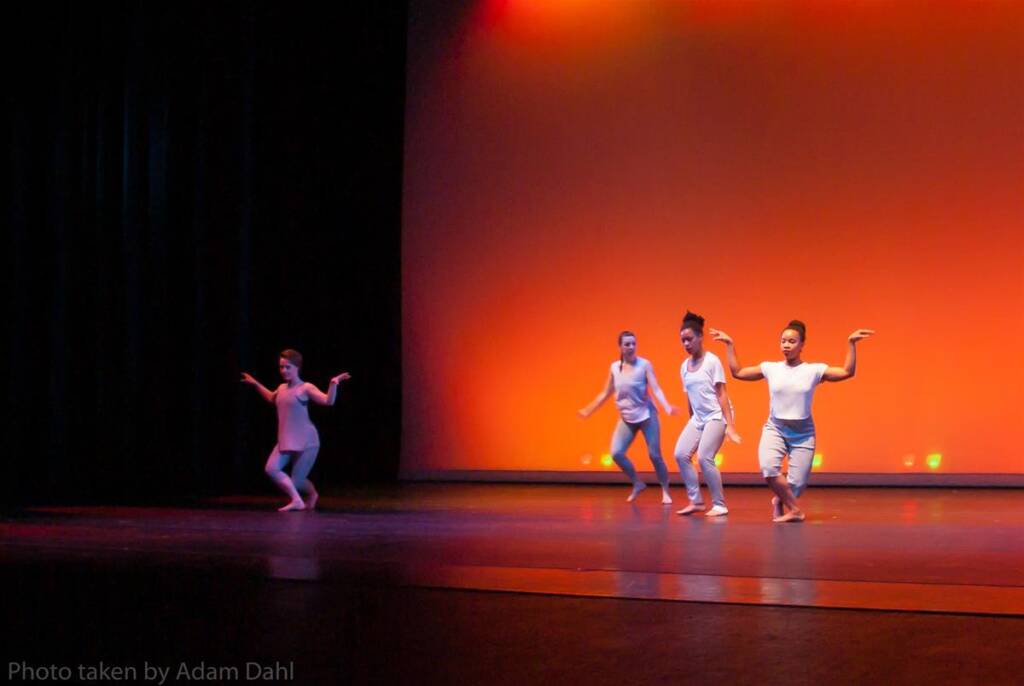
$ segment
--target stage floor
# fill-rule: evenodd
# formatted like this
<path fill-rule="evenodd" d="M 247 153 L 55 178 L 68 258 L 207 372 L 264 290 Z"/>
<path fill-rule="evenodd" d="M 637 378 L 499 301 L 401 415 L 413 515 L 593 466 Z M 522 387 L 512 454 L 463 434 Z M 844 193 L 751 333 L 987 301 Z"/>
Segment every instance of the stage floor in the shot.
<path fill-rule="evenodd" d="M 124 663 L 146 659 L 241 661 L 244 655 L 297 656 L 296 682 L 375 682 L 382 673 L 394 679 L 448 681 L 440 666 L 453 659 L 488 683 L 546 679 L 569 666 L 506 662 L 542 634 L 561 647 L 550 660 L 577 659 L 590 680 L 629 681 L 629 654 L 642 661 L 650 631 L 666 631 L 665 641 L 721 633 L 718 646 L 690 647 L 665 659 L 717 659 L 700 673 L 760 684 L 775 665 L 791 684 L 816 675 L 852 684 L 833 672 L 838 660 L 856 678 L 928 678 L 951 684 L 978 677 L 988 683 L 1019 683 L 1024 658 L 1024 511 L 1019 490 L 811 488 L 802 500 L 809 520 L 801 524 L 772 524 L 766 487 L 728 489 L 730 514 L 722 518 L 676 516 L 686 499 L 679 488 L 673 506 L 662 506 L 656 487 L 626 505 L 627 486 L 456 484 L 405 484 L 387 488 L 352 490 L 322 499 L 317 512 L 276 513 L 276 498 L 218 498 L 188 507 L 36 507 L 7 516 L 1 521 L 4 585 L 24 592 L 5 603 L 6 630 L 28 626 L 35 639 L 15 642 L 14 647 L 35 659 L 87 662 L 105 654 Z M 182 650 L 144 640 L 149 624 L 131 610 L 167 626 Z M 308 632 L 350 642 L 320 654 L 316 642 L 295 642 Z M 252 650 L 225 653 L 208 621 Z M 96 632 L 90 647 L 53 628 L 60 623 Z M 582 649 L 595 641 L 608 649 L 609 666 Z M 413 642 L 429 644 L 440 656 L 389 639 L 411 634 Z M 271 617 L 290 628 L 276 643 Z M 967 664 L 958 672 L 939 667 L 943 659 Z M 466 655 L 465 648 L 483 641 L 491 648 Z M 495 623 L 466 628 L 486 614 Z M 489 671 L 498 665 L 509 671 L 499 678 Z M 518 631 L 517 646 L 500 647 Z M 640 606 L 658 608 L 652 620 Z M 808 641 L 792 655 L 795 639 Z"/>

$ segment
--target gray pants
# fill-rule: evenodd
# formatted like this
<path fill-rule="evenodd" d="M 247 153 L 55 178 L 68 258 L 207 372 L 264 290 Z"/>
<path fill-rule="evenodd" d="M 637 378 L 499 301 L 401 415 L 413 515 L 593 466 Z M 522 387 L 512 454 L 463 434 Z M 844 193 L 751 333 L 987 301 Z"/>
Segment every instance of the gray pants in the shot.
<path fill-rule="evenodd" d="M 652 411 L 650 417 L 642 422 L 628 423 L 620 418 L 613 433 L 611 444 L 611 453 L 614 461 L 635 484 L 638 480 L 635 468 L 626 455 L 626 451 L 632 443 L 637 433 L 642 431 L 648 450 L 649 458 L 653 465 L 662 488 L 668 488 L 669 478 L 667 468 L 661 454 L 660 445 L 660 427 L 657 414 Z"/>
<path fill-rule="evenodd" d="M 783 458 L 788 454 L 789 458 L 787 476 L 787 480 L 794 497 L 798 497 L 807 486 L 808 478 L 812 468 L 815 449 L 815 432 L 813 419 L 797 420 L 779 420 L 771 417 L 764 426 L 759 446 L 759 461 L 763 476 L 772 477 L 780 475 Z"/>
<path fill-rule="evenodd" d="M 696 451 L 703 475 L 711 496 L 713 505 L 725 506 L 724 494 L 721 476 L 715 462 L 715 456 L 721 447 L 725 437 L 725 423 L 721 420 L 711 420 L 701 428 L 692 417 L 680 435 L 675 448 L 674 455 L 684 481 L 690 502 L 696 505 L 703 505 L 697 473 L 692 464 L 692 456 Z"/>
<path fill-rule="evenodd" d="M 298 492 L 307 494 L 316 492 L 313 484 L 307 477 L 313 466 L 317 457 L 319 446 L 312 446 L 300 452 L 296 451 L 280 451 L 276 444 L 265 465 L 265 473 L 287 492 L 286 482 L 290 482 Z M 294 462 L 290 478 L 283 470 L 294 457 Z"/>

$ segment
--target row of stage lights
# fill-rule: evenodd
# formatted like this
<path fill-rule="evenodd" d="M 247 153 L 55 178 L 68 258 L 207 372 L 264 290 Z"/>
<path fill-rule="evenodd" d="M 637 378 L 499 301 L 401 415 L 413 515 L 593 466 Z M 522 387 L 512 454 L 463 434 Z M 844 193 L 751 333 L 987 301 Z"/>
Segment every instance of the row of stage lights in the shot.
<path fill-rule="evenodd" d="M 942 454 L 937 452 L 926 455 L 922 463 L 932 470 L 939 470 L 942 460 Z M 918 463 L 916 455 L 912 454 L 905 454 L 901 460 L 903 467 L 909 469 L 914 468 Z M 606 469 L 615 466 L 611 454 L 605 453 L 599 459 L 600 465 Z M 824 457 L 822 453 L 815 453 L 812 463 L 812 470 L 820 469 L 823 463 Z M 586 454 L 581 457 L 582 464 L 589 467 L 594 461 L 592 454 Z M 721 467 L 725 460 L 725 455 L 717 452 L 715 459 L 716 466 Z M 695 465 L 699 471 L 699 462 L 695 462 Z"/>

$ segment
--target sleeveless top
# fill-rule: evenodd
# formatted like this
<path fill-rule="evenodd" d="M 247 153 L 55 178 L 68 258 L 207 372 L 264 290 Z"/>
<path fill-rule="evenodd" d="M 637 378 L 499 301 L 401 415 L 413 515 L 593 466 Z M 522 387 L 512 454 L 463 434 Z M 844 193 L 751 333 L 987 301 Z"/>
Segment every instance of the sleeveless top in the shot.
<path fill-rule="evenodd" d="M 290 388 L 285 384 L 281 384 L 274 393 L 274 403 L 277 409 L 278 421 L 278 451 L 302 451 L 308 448 L 319 446 L 318 432 L 309 417 L 308 410 L 309 398 L 306 392 L 306 384 L 302 383 Z"/>
<path fill-rule="evenodd" d="M 637 423 L 646 420 L 656 411 L 647 393 L 647 371 L 651 366 L 650 362 L 643 358 L 638 357 L 632 368 L 624 367 L 620 372 L 620 361 L 614 361 L 611 366 L 611 372 L 614 383 L 616 404 L 624 421 L 628 423 Z"/>

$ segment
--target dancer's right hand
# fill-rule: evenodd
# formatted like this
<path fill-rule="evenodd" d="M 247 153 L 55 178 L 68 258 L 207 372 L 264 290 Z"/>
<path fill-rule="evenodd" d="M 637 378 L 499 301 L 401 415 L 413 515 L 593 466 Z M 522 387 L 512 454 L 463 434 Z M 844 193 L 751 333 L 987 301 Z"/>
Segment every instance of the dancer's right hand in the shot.
<path fill-rule="evenodd" d="M 723 331 L 711 328 L 709 328 L 709 332 L 713 339 L 716 341 L 724 343 L 727 345 L 732 345 L 733 341 L 731 337 Z"/>
<path fill-rule="evenodd" d="M 258 382 L 249 374 L 243 371 L 242 375 L 241 382 L 250 384 L 254 385 Z"/>
<path fill-rule="evenodd" d="M 874 335 L 875 331 L 870 329 L 858 329 L 851 334 L 848 338 L 849 342 L 856 343 L 869 337 Z"/>
<path fill-rule="evenodd" d="M 578 416 L 582 419 L 586 419 L 589 415 L 589 413 L 585 410 L 587 409 L 581 409 L 577 411 Z"/>

